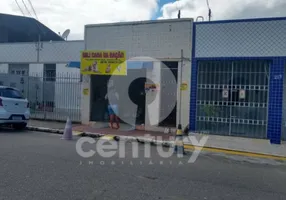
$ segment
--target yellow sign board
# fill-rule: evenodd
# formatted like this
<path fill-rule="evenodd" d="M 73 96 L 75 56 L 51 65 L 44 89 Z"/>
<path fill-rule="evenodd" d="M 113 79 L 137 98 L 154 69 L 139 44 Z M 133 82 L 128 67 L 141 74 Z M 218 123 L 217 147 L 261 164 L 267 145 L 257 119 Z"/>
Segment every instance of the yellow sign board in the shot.
<path fill-rule="evenodd" d="M 181 84 L 181 90 L 184 91 L 188 89 L 188 84 L 184 82 L 184 83 Z"/>
<path fill-rule="evenodd" d="M 88 88 L 84 88 L 83 91 L 83 95 L 86 95 L 84 96 L 89 95 L 89 89 Z"/>
<path fill-rule="evenodd" d="M 107 51 L 109 50 L 95 51 L 90 50 L 86 51 L 82 51 L 81 54 L 81 64 L 80 68 L 81 74 L 88 75 L 86 74 L 103 75 L 127 75 L 126 53 L 125 51 L 117 50 Z"/>

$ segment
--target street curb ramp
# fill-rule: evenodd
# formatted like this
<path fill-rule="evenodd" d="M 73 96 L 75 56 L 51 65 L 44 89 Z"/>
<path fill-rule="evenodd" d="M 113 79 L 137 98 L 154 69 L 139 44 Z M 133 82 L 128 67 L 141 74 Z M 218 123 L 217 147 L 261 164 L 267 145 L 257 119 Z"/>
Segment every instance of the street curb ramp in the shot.
<path fill-rule="evenodd" d="M 27 130 L 34 131 L 45 132 L 57 134 L 63 134 L 64 132 L 65 131 L 60 129 L 56 129 L 41 127 L 37 127 L 29 126 L 28 125 Z"/>
<path fill-rule="evenodd" d="M 122 141 L 133 142 L 135 141 L 142 144 L 149 143 L 153 146 L 173 147 L 175 142 L 171 141 L 161 141 L 143 137 L 126 136 L 110 135 L 101 133 L 79 132 L 81 133 L 76 136 L 83 137 L 101 138 L 108 135 L 110 140 L 111 139 L 117 141 Z M 262 158 L 271 159 L 275 160 L 286 161 L 286 156 L 275 155 L 259 153 L 245 151 L 230 149 L 214 147 L 203 147 L 201 151 L 205 151 L 219 153 L 223 153 L 233 155 L 237 155 L 251 157 Z M 27 130 L 34 131 L 45 132 L 57 134 L 63 134 L 65 130 L 42 127 L 27 126 Z M 200 147 L 189 144 L 185 144 L 184 146 L 186 150 L 191 151 L 193 151 L 196 147 Z"/>

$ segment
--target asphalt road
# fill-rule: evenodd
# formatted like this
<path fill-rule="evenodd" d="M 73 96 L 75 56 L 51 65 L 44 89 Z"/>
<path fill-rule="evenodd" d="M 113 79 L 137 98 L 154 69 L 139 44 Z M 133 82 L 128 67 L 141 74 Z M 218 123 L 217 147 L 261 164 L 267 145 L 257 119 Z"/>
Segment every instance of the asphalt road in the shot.
<path fill-rule="evenodd" d="M 163 159 L 159 157 L 156 148 L 152 146 L 151 158 L 132 158 L 132 145 L 126 145 L 126 158 L 122 159 L 117 155 L 110 158 L 103 158 L 98 155 L 88 158 L 82 158 L 77 154 L 75 146 L 77 140 L 71 141 L 61 140 L 59 135 L 34 132 L 17 132 L 5 130 L 0 130 L 0 199 L 43 200 L 69 200 L 130 199 L 135 200 L 139 199 L 190 200 L 201 199 L 206 200 L 253 200 L 286 199 L 286 164 L 271 161 L 251 160 L 241 157 L 228 157 L 223 155 L 201 154 L 194 164 L 187 163 L 190 154 L 180 160 L 175 156 Z M 94 149 L 95 144 L 83 146 L 85 150 Z M 144 153 L 144 145 L 139 145 L 140 155 Z"/>

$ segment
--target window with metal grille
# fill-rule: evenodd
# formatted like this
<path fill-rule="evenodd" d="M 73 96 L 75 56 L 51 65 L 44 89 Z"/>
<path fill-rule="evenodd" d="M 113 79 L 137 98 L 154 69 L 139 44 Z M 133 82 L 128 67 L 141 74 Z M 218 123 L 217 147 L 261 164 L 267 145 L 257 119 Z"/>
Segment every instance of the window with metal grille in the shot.
<path fill-rule="evenodd" d="M 44 80 L 47 81 L 55 82 L 56 78 L 56 64 L 44 64 Z"/>

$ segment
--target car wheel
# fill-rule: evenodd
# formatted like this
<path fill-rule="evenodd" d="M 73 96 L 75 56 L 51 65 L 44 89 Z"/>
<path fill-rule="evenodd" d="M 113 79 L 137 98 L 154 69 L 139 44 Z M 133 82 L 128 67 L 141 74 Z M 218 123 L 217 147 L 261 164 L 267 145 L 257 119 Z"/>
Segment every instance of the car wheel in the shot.
<path fill-rule="evenodd" d="M 13 124 L 12 127 L 17 130 L 23 130 L 27 127 L 27 123 L 22 123 L 20 124 Z"/>

